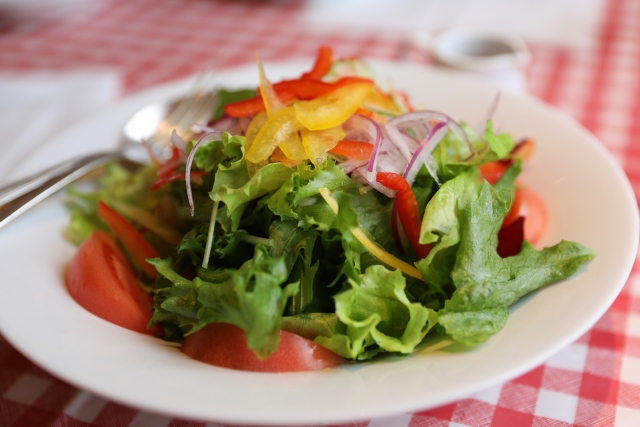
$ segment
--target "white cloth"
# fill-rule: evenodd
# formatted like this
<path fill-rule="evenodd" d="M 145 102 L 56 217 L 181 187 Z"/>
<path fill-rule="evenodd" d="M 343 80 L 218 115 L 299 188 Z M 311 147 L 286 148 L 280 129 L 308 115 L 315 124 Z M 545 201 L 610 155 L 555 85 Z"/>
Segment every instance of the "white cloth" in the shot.
<path fill-rule="evenodd" d="M 20 176 L 20 163 L 42 144 L 46 144 L 47 139 L 67 126 L 93 112 L 120 96 L 122 89 L 122 80 L 116 72 L 108 70 L 81 70 L 68 72 L 56 72 L 0 73 L 0 126 L 2 138 L 0 138 L 0 183 L 5 183 Z"/>
<path fill-rule="evenodd" d="M 604 0 L 388 0 L 307 0 L 303 12 L 304 21 L 322 31 L 333 31 L 341 26 L 344 30 L 375 29 L 377 33 L 386 29 L 409 34 L 408 40 L 415 41 L 414 33 L 433 33 L 452 27 L 471 27 L 515 33 L 531 42 L 562 45 L 581 48 L 591 46 L 598 34 L 605 4 Z"/>

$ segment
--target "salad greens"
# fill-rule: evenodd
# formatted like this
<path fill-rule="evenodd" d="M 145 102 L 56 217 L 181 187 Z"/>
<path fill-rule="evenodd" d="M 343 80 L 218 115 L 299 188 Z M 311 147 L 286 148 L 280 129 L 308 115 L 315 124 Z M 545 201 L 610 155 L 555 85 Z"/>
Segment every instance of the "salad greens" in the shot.
<path fill-rule="evenodd" d="M 427 257 L 419 260 L 413 250 L 400 251 L 393 238 L 392 219 L 393 200 L 345 172 L 338 157 L 329 157 L 316 165 L 306 160 L 291 166 L 274 160 L 253 171 L 245 158 L 247 143 L 245 137 L 224 132 L 218 140 L 199 146 L 193 160 L 193 170 L 207 172 L 192 183 L 195 212 L 190 216 L 184 181 L 175 180 L 153 192 L 150 188 L 156 178 L 154 166 L 144 167 L 132 174 L 113 164 L 107 170 L 101 190 L 85 195 L 74 189 L 69 237 L 78 244 L 94 230 L 106 228 L 95 213 L 97 201 L 102 199 L 130 221 L 145 227 L 145 236 L 161 256 L 150 260 L 160 274 L 154 283 L 145 283 L 154 295 L 155 307 L 150 323 L 163 326 L 166 339 L 179 340 L 213 322 L 231 323 L 245 330 L 249 347 L 261 358 L 277 350 L 280 329 L 303 335 L 351 360 L 367 360 L 382 352 L 411 353 L 428 333 L 444 334 L 465 345 L 478 345 L 505 326 L 509 306 L 528 293 L 571 276 L 596 254 L 580 244 L 564 241 L 539 251 L 525 240 L 519 253 L 503 258 L 497 253 L 498 233 L 514 199 L 521 162 L 512 155 L 515 140 L 507 134 L 494 134 L 490 120 L 483 136 L 462 125 L 470 144 L 449 131 L 432 153 L 437 166 L 437 182 L 423 166 L 411 188 L 416 197 L 421 217 L 420 243 L 433 245 Z M 353 233 L 357 228 L 388 253 L 417 268 L 423 280 L 408 276 L 378 259 Z M 502 159 L 511 165 L 493 186 L 481 177 L 479 165 Z M 223 91 L 223 103 L 248 98 L 254 91 Z M 339 205 L 337 215 L 320 192 L 326 188 Z M 204 261 L 208 243 L 210 247 L 210 259 Z M 193 150 L 195 140 L 186 149 Z"/>

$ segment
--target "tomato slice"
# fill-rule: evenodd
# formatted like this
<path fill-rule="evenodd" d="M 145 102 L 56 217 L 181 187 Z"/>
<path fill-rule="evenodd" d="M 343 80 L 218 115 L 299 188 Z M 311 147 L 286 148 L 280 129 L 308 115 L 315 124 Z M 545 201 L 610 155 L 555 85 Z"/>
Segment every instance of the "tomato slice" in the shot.
<path fill-rule="evenodd" d="M 156 250 L 147 242 L 134 226 L 113 209 L 100 200 L 98 204 L 98 215 L 102 221 L 104 221 L 114 234 L 118 237 L 137 265 L 149 278 L 155 279 L 157 273 L 154 266 L 146 262 L 145 259 L 158 257 Z"/>
<path fill-rule="evenodd" d="M 518 190 L 521 200 L 520 211 L 520 215 L 525 217 L 524 226 L 524 238 L 534 245 L 538 242 L 546 230 L 548 223 L 548 211 L 545 203 L 539 195 L 531 189 L 526 188 Z"/>
<path fill-rule="evenodd" d="M 247 346 L 245 332 L 237 326 L 224 323 L 214 323 L 208 325 L 201 330 L 185 337 L 182 347 L 183 352 L 195 359 L 212 365 L 239 370 L 263 372 L 291 372 L 317 370 L 346 363 L 344 358 L 314 342 L 295 334 L 280 330 L 280 341 L 277 351 L 263 360 L 258 359 L 256 355 Z"/>
<path fill-rule="evenodd" d="M 66 273 L 66 285 L 71 295 L 77 303 L 96 316 L 122 327 L 138 332 L 160 336 L 162 330 L 156 326 L 147 330 L 147 325 L 150 319 L 153 306 L 151 297 L 138 285 L 136 272 L 114 240 L 108 233 L 101 231 L 95 231 L 78 249 L 71 261 Z"/>
<path fill-rule="evenodd" d="M 495 185 L 497 181 L 501 178 L 504 173 L 508 168 L 509 166 L 499 161 L 495 161 L 482 164 L 479 168 L 483 178 L 487 180 L 491 185 Z"/>
<path fill-rule="evenodd" d="M 522 201 L 521 193 L 520 195 L 521 190 L 514 190 L 514 197 L 511 208 L 505 217 L 503 221 L 502 228 L 505 228 L 509 226 L 520 217 L 520 209 Z"/>

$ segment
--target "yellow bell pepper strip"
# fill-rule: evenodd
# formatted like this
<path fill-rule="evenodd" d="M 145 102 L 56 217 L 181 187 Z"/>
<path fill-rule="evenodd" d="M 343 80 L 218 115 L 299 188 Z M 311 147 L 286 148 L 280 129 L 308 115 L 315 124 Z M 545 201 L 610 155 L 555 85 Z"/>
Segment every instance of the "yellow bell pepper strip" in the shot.
<path fill-rule="evenodd" d="M 373 84 L 370 82 L 359 82 L 343 86 L 333 91 L 309 101 L 302 101 L 294 104 L 298 119 L 304 126 L 310 130 L 323 130 L 340 125 L 355 113 L 361 105 L 363 100 L 369 92 Z"/>
<path fill-rule="evenodd" d="M 249 151 L 259 132 L 262 127 L 266 122 L 268 118 L 266 111 L 261 111 L 253 117 L 245 133 L 246 142 L 245 143 L 245 153 Z M 251 177 L 262 167 L 267 164 L 267 159 L 257 163 L 250 162 L 247 159 L 246 163 L 248 172 L 250 177 Z"/>
<path fill-rule="evenodd" d="M 268 116 L 271 116 L 284 107 L 284 104 L 279 100 L 277 95 L 273 87 L 267 78 L 264 69 L 263 65 L 260 59 L 256 58 L 257 63 L 259 72 L 259 79 L 260 81 L 259 92 L 263 100 Z"/>
<path fill-rule="evenodd" d="M 301 161 L 297 161 L 289 159 L 288 159 L 279 147 L 276 147 L 271 155 L 271 160 L 283 163 L 285 166 L 292 167 L 296 167 L 300 162 Z"/>
<path fill-rule="evenodd" d="M 305 151 L 311 161 L 316 165 L 323 162 L 327 156 L 327 152 L 335 147 L 338 143 L 345 135 L 345 133 L 341 126 L 337 126 L 331 128 L 319 131 L 310 131 L 305 129 L 301 130 L 302 143 Z"/>
<path fill-rule="evenodd" d="M 255 139 L 246 153 L 245 157 L 249 162 L 256 163 L 267 160 L 277 146 L 279 146 L 288 158 L 294 160 L 303 160 L 308 158 L 305 153 L 298 133 L 305 127 L 297 120 L 294 106 L 287 106 L 279 111 L 269 118 L 260 129 Z"/>
<path fill-rule="evenodd" d="M 417 268 L 397 258 L 386 251 L 368 237 L 360 227 L 356 227 L 350 230 L 354 237 L 376 257 L 386 264 L 401 271 L 410 276 L 418 279 L 423 280 L 422 276 Z M 326 188 L 321 188 L 319 191 L 321 195 L 335 214 L 338 214 L 339 210 L 338 202 L 332 197 L 330 191 Z"/>
<path fill-rule="evenodd" d="M 365 108 L 374 111 L 396 115 L 403 113 L 391 95 L 382 92 L 378 87 L 373 86 L 363 101 Z"/>
<path fill-rule="evenodd" d="M 350 84 L 364 82 L 372 82 L 370 79 L 358 77 L 348 76 L 331 83 L 324 82 L 320 80 L 301 79 L 291 80 L 285 80 L 272 85 L 279 101 L 286 104 L 296 98 L 303 100 L 310 100 Z M 253 115 L 265 109 L 265 105 L 262 96 L 258 95 L 256 97 L 228 104 L 224 106 L 224 110 L 229 116 L 239 118 Z"/>

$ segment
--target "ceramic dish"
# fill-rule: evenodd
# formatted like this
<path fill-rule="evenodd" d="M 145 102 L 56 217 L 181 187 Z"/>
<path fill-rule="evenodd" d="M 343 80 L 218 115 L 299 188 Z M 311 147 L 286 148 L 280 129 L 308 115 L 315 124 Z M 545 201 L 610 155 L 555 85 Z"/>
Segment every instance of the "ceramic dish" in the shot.
<path fill-rule="evenodd" d="M 273 425 L 336 423 L 426 409 L 464 397 L 530 370 L 585 333 L 612 303 L 628 277 L 638 246 L 638 213 L 635 198 L 624 173 L 600 142 L 570 118 L 530 97 L 505 93 L 494 118 L 495 128 L 518 137 L 535 137 L 539 148 L 524 172 L 524 180 L 547 201 L 551 222 L 539 246 L 553 245 L 562 239 L 578 241 L 595 250 L 599 255 L 573 278 L 537 291 L 513 306 L 505 328 L 478 348 L 464 348 L 447 340 L 428 340 L 410 357 L 393 357 L 316 372 L 283 374 L 260 374 L 221 369 L 189 359 L 174 345 L 117 327 L 88 313 L 71 299 L 63 283 L 64 270 L 75 249 L 62 238 L 69 217 L 62 203 L 63 194 L 49 200 L 0 231 L 0 331 L 10 343 L 38 365 L 71 384 L 114 401 L 153 412 L 194 419 L 221 422 Z M 440 110 L 474 125 L 481 120 L 497 89 L 453 74 L 430 71 L 422 66 L 373 62 L 382 82 L 389 80 L 408 92 L 417 105 Z M 28 170 L 69 155 L 115 147 L 123 122 L 139 108 L 152 101 L 180 96 L 192 83 L 185 81 L 139 93 L 66 130 L 36 152 L 25 166 Z M 256 85 L 257 73 L 254 64 L 217 74 L 218 82 L 227 86 Z M 298 75 L 311 62 L 267 64 L 267 75 L 274 80 Z"/>

